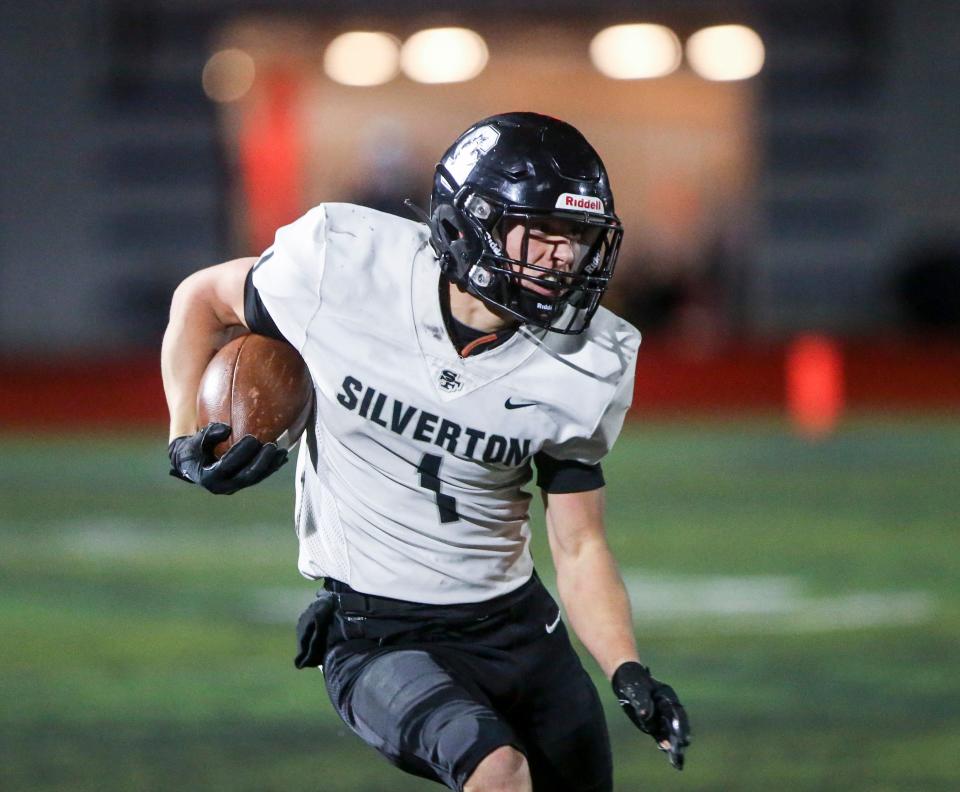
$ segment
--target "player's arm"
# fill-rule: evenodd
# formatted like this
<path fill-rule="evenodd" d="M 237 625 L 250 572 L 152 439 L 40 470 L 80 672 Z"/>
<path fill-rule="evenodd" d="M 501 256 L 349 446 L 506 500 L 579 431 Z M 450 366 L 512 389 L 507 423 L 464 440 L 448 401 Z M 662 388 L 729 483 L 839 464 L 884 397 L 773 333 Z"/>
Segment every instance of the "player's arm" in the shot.
<path fill-rule="evenodd" d="M 577 635 L 608 677 L 623 709 L 637 727 L 654 738 L 661 750 L 667 752 L 672 766 L 682 770 L 685 749 L 689 743 L 689 726 L 685 712 L 672 688 L 653 678 L 646 667 L 640 663 L 634 635 L 629 598 L 606 538 L 604 519 L 604 491 L 603 487 L 580 492 L 543 492 L 549 541 L 556 570 L 559 595 L 570 623 Z"/>
<path fill-rule="evenodd" d="M 173 295 L 168 323 L 163 340 L 161 356 L 163 383 L 170 415 L 170 439 L 197 432 L 197 393 L 204 370 L 217 351 L 247 327 L 244 318 L 244 285 L 246 276 L 257 259 L 251 257 L 234 260 L 198 271 L 188 277 L 178 286 Z"/>
<path fill-rule="evenodd" d="M 213 449 L 230 435 L 230 427 L 224 424 L 211 424 L 205 427 L 197 427 L 196 401 L 199 385 L 206 367 L 219 349 L 235 336 L 248 330 L 244 314 L 245 280 L 256 259 L 241 258 L 199 271 L 184 280 L 174 292 L 168 325 L 164 335 L 161 354 L 162 377 L 170 415 L 170 444 L 168 448 L 172 475 L 218 494 L 229 494 L 258 482 L 286 463 L 287 454 L 271 443 L 263 444 L 251 436 L 241 438 L 219 459 L 214 458 Z"/>
<path fill-rule="evenodd" d="M 606 540 L 604 521 L 604 488 L 583 492 L 561 493 L 544 493 L 549 542 L 557 573 L 557 583 L 561 600 L 570 623 L 579 638 L 609 679 L 623 662 L 639 660 L 634 634 L 629 600 L 615 561 Z"/>

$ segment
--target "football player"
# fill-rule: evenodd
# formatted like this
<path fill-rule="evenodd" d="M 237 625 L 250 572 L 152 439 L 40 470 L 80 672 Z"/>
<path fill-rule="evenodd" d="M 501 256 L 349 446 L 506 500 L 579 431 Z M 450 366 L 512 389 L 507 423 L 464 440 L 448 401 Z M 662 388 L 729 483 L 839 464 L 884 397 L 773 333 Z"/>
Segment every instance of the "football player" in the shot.
<path fill-rule="evenodd" d="M 654 678 L 638 658 L 628 598 L 605 538 L 602 460 L 621 429 L 631 397 L 639 333 L 599 304 L 614 269 L 622 233 L 605 167 L 579 131 L 556 119 L 531 113 L 509 113 L 484 119 L 459 136 L 437 165 L 429 209 L 415 222 L 354 205 L 325 203 L 276 233 L 275 243 L 260 257 L 235 260 L 194 274 L 176 290 L 163 349 L 164 382 L 171 414 L 171 473 L 215 492 L 228 493 L 257 482 L 284 464 L 285 452 L 247 436 L 217 461 L 210 450 L 230 432 L 222 423 L 197 428 L 195 406 L 199 380 L 208 361 L 237 327 L 288 341 L 304 356 L 315 385 L 315 417 L 297 461 L 295 517 L 301 574 L 325 582 L 317 601 L 301 616 L 299 666 L 322 666 L 332 706 L 355 733 L 401 769 L 460 790 L 610 790 L 612 783 L 611 751 L 599 696 L 571 646 L 562 613 L 535 573 L 529 547 L 529 484 L 534 473 L 545 503 L 547 528 L 565 618 L 604 671 L 628 717 L 681 768 L 690 732 L 686 715 L 673 689 Z"/>

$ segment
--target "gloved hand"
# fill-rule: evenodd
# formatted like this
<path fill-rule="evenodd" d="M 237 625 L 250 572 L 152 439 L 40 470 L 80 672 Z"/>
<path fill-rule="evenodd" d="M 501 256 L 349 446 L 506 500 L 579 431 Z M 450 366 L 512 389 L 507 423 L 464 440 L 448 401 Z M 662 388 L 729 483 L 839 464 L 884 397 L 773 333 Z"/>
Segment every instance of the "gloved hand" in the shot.
<path fill-rule="evenodd" d="M 690 728 L 685 709 L 680 703 L 674 689 L 652 677 L 648 668 L 637 662 L 632 661 L 621 664 L 614 673 L 611 681 L 613 689 L 623 710 L 637 727 L 654 738 L 660 750 L 666 752 L 672 766 L 678 770 L 683 770 L 685 749 L 690 743 Z"/>
<path fill-rule="evenodd" d="M 254 485 L 280 468 L 287 460 L 287 451 L 279 449 L 275 443 L 262 443 L 250 434 L 242 438 L 218 460 L 213 456 L 213 449 L 230 436 L 231 428 L 224 423 L 212 423 L 195 434 L 176 438 L 169 444 L 168 453 L 171 463 L 170 475 L 198 485 L 215 494 L 232 494 L 242 488 Z"/>

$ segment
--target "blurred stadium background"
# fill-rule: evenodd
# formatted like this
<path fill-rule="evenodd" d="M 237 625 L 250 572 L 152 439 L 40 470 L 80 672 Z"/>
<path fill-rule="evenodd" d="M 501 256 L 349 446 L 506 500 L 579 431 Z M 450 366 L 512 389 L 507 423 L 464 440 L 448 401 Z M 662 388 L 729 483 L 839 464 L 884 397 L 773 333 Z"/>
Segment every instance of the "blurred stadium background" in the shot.
<path fill-rule="evenodd" d="M 955 790 L 960 788 L 960 330 L 960 7 L 952 0 L 712 0 L 465 2 L 275 0 L 39 0 L 0 4 L 0 154 L 0 616 L 0 788 L 14 790 L 312 789 L 373 791 L 434 788 L 394 772 L 339 725 L 314 674 L 292 671 L 292 622 L 315 587 L 296 575 L 289 472 L 232 499 L 213 499 L 167 478 L 158 349 L 172 289 L 190 271 L 266 247 L 274 230 L 320 200 L 357 201 L 395 212 L 406 195 L 425 203 L 432 165 L 447 143 L 468 123 L 490 113 L 526 108 L 561 116 L 581 128 L 606 159 L 627 233 L 610 303 L 644 332 L 632 418 L 609 464 L 610 534 L 632 593 L 643 656 L 682 692 L 696 728 L 688 769 L 677 775 L 611 706 L 619 790 Z M 552 574 L 540 529 L 534 551 L 546 579 Z"/>

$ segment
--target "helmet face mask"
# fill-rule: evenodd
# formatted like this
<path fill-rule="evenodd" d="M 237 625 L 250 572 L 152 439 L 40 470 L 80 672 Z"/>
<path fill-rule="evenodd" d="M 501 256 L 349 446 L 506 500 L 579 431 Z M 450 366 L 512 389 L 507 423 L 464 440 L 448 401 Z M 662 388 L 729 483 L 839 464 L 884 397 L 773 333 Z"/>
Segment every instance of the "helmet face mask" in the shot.
<path fill-rule="evenodd" d="M 461 135 L 437 166 L 430 210 L 431 241 L 440 258 L 441 269 L 448 278 L 501 313 L 555 332 L 573 334 L 587 328 L 613 273 L 623 228 L 613 211 L 613 201 L 601 160 L 574 127 L 548 117 L 529 113 L 512 113 L 484 120 Z M 546 251 L 563 247 L 566 258 Z"/>
<path fill-rule="evenodd" d="M 557 214 L 545 215 L 509 210 L 502 213 L 496 231 L 491 235 L 496 246 L 490 245 L 470 272 L 468 289 L 499 309 L 525 322 L 563 333 L 580 333 L 595 311 L 611 277 L 620 233 L 619 226 L 598 219 L 561 217 Z M 531 240 L 549 249 L 564 244 L 571 252 L 571 261 L 564 267 L 548 260 L 539 262 L 530 256 Z M 505 241 L 509 235 L 519 238 L 518 251 L 512 256 Z"/>

